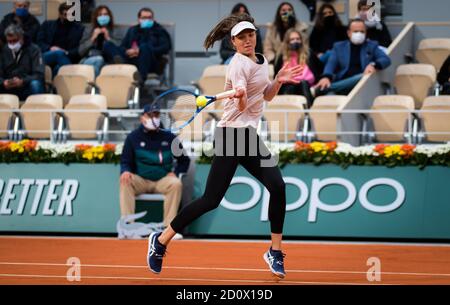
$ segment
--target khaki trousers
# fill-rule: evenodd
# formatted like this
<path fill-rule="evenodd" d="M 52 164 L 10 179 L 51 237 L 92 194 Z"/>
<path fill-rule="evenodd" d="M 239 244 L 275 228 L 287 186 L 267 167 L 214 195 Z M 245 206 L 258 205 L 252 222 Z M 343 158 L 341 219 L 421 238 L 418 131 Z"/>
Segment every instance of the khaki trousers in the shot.
<path fill-rule="evenodd" d="M 164 195 L 164 214 L 163 221 L 165 226 L 168 226 L 178 213 L 182 192 L 182 184 L 180 179 L 174 176 L 166 176 L 157 181 L 153 181 L 145 179 L 137 175 L 132 174 L 130 181 L 126 183 L 120 183 L 120 198 L 121 216 L 135 214 L 135 196 L 145 193 L 160 193 Z"/>

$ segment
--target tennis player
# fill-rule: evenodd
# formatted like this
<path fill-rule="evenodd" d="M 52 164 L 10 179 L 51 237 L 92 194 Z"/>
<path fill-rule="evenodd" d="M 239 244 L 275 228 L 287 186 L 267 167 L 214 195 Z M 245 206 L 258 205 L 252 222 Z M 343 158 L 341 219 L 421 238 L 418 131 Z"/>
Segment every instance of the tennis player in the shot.
<path fill-rule="evenodd" d="M 257 136 L 256 129 L 262 114 L 264 101 L 271 101 L 277 94 L 281 86 L 285 83 L 299 83 L 294 78 L 301 73 L 303 68 L 299 66 L 289 68 L 286 64 L 278 73 L 273 81 L 269 81 L 269 71 L 267 59 L 263 55 L 255 53 L 256 39 L 256 29 L 253 18 L 246 14 L 237 16 L 229 16 L 220 21 L 207 36 L 204 43 L 206 49 L 212 47 L 215 42 L 221 40 L 227 35 L 231 35 L 231 41 L 237 52 L 228 66 L 225 90 L 236 89 L 235 97 L 224 100 L 224 114 L 216 129 L 214 144 L 215 155 L 212 162 L 203 196 L 184 207 L 171 223 L 162 233 L 152 233 L 149 237 L 149 247 L 147 256 L 148 266 L 153 273 L 160 273 L 167 246 L 176 233 L 181 233 L 186 226 L 205 213 L 218 207 L 228 188 L 239 164 L 262 183 L 270 191 L 269 216 L 271 231 L 271 247 L 263 256 L 273 274 L 280 278 L 285 278 L 284 261 L 284 254 L 282 250 L 282 235 L 286 206 L 285 184 L 277 164 L 262 140 Z"/>

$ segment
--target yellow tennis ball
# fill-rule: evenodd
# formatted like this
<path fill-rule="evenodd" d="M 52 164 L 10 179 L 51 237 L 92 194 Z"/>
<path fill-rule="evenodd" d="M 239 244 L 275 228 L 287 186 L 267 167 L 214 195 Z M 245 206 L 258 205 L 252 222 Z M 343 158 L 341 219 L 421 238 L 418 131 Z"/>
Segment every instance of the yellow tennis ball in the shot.
<path fill-rule="evenodd" d="M 198 96 L 196 99 L 196 105 L 199 107 L 205 107 L 207 103 L 207 98 L 204 96 Z"/>

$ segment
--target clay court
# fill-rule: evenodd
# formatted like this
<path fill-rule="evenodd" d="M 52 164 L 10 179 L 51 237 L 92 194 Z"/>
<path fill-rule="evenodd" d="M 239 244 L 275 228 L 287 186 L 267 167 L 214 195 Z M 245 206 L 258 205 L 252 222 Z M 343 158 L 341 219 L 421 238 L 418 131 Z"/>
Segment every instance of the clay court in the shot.
<path fill-rule="evenodd" d="M 286 242 L 284 247 L 287 276 L 284 280 L 279 281 L 272 276 L 261 256 L 267 249 L 268 243 L 260 241 L 189 240 L 173 241 L 169 247 L 163 270 L 159 276 L 148 271 L 146 263 L 147 240 L 120 240 L 113 238 L 70 238 L 1 236 L 0 241 L 0 284 L 93 284 L 181 285 L 286 285 L 319 284 L 325 285 L 410 284 L 450 284 L 450 245 L 430 244 L 363 243 L 301 242 Z M 66 264 L 70 257 L 77 257 L 81 263 L 81 281 L 68 281 L 67 274 L 71 266 Z M 368 258 L 376 258 L 380 259 L 381 281 L 368 281 L 367 272 L 373 265 L 367 265 Z"/>

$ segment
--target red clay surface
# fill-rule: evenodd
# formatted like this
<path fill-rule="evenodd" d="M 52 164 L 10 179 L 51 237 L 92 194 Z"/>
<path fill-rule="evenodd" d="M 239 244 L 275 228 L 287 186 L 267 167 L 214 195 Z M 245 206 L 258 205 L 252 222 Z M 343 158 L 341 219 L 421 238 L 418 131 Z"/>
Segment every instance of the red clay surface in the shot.
<path fill-rule="evenodd" d="M 111 238 L 87 238 L 9 237 L 0 237 L 0 284 L 107 284 L 186 285 L 248 285 L 351 284 L 450 284 L 450 245 L 375 244 L 371 243 L 317 243 L 289 242 L 284 244 L 286 276 L 281 282 L 272 276 L 262 257 L 270 244 L 266 242 L 240 241 L 218 241 L 188 240 L 174 241 L 170 244 L 161 275 L 155 275 L 147 269 L 146 260 L 147 240 L 119 240 Z M 374 265 L 367 265 L 368 259 L 373 257 L 380 260 L 381 281 L 368 281 L 367 272 Z M 80 262 L 80 281 L 69 281 L 67 275 L 74 275 L 66 261 L 75 256 Z"/>

